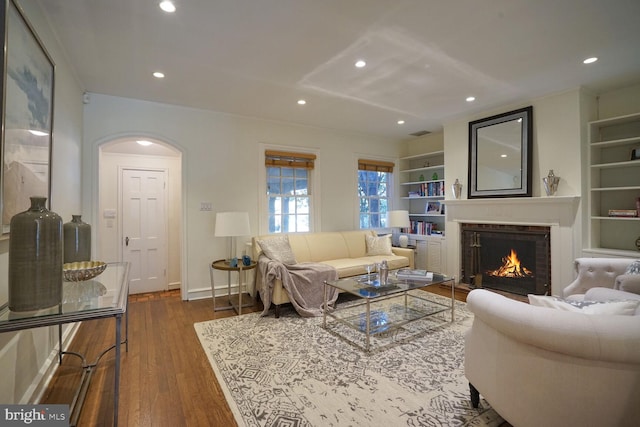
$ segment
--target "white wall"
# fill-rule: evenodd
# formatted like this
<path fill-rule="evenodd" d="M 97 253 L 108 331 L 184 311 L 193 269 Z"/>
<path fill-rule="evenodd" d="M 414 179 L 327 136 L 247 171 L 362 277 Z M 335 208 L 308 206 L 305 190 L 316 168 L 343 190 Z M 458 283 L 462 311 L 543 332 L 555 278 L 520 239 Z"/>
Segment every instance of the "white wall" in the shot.
<path fill-rule="evenodd" d="M 598 97 L 597 110 L 596 115 L 590 118 L 590 120 L 596 120 L 636 113 L 640 112 L 640 84 L 622 88 L 604 93 Z"/>
<path fill-rule="evenodd" d="M 34 2 L 19 1 L 28 19 L 36 31 L 56 65 L 55 70 L 55 82 L 51 185 L 51 209 L 62 217 L 65 222 L 71 220 L 71 215 L 81 213 L 80 185 L 81 181 L 82 92 L 71 71 L 64 60 L 64 56 L 39 9 Z M 0 334 L 0 363 L 3 373 L 0 383 L 0 403 L 26 403 L 32 399 L 42 379 L 52 372 L 45 369 L 48 361 L 55 355 L 54 348 L 57 344 L 57 327 L 50 327 L 11 333 Z M 8 240 L 1 240 L 0 246 L 0 294 L 4 303 L 7 299 L 6 295 L 8 271 Z M 71 329 L 65 328 L 66 333 Z"/>
<path fill-rule="evenodd" d="M 225 257 L 226 252 L 225 239 L 215 238 L 213 233 L 215 213 L 220 211 L 235 210 L 249 211 L 252 234 L 258 234 L 258 182 L 264 173 L 264 165 L 259 163 L 259 143 L 315 149 L 319 154 L 316 164 L 320 177 L 319 181 L 321 209 L 319 230 L 346 230 L 357 228 L 356 173 L 357 159 L 360 155 L 393 160 L 398 157 L 399 144 L 387 139 L 362 134 L 342 132 L 261 120 L 202 110 L 96 94 L 91 94 L 90 101 L 85 107 L 84 135 L 83 206 L 95 223 L 98 213 L 95 209 L 98 199 L 96 182 L 98 145 L 106 141 L 133 135 L 147 135 L 179 147 L 183 154 L 183 183 L 185 238 L 183 279 L 190 299 L 210 295 L 210 283 L 208 265 L 212 260 Z M 214 203 L 212 212 L 200 212 L 199 207 L 202 200 Z"/>

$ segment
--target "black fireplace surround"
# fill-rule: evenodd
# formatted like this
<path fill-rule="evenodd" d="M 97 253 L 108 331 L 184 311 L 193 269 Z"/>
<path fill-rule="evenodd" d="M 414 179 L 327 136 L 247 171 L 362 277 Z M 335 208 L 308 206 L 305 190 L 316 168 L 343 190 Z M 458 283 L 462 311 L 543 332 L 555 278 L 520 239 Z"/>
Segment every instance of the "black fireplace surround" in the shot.
<path fill-rule="evenodd" d="M 549 293 L 551 286 L 550 227 L 525 225 L 481 224 L 461 224 L 462 277 L 461 282 L 474 287 L 484 287 L 521 295 L 533 294 L 542 295 Z"/>

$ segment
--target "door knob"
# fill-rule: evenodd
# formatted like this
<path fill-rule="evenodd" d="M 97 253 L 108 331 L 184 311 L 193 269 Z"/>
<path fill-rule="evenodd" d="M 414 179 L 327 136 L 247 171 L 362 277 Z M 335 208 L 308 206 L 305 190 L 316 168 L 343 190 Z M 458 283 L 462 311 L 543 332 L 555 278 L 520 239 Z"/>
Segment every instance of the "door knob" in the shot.
<path fill-rule="evenodd" d="M 129 243 L 129 239 L 128 235 L 125 239 L 125 244 L 127 247 Z"/>

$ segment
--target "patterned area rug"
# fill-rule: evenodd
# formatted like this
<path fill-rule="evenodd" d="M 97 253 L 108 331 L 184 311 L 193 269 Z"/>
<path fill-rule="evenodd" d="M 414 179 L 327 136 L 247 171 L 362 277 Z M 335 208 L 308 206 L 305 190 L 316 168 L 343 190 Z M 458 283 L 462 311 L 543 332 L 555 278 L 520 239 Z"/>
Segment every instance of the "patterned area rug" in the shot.
<path fill-rule="evenodd" d="M 337 426 L 499 426 L 503 421 L 485 400 L 477 410 L 470 406 L 468 384 L 463 373 L 464 333 L 471 326 L 472 314 L 466 310 L 464 303 L 456 302 L 456 320 L 451 324 L 449 311 L 412 323 L 397 331 L 380 333 L 372 342 L 373 351 L 366 353 L 337 334 L 343 334 L 356 343 L 363 333 L 353 329 L 332 324 L 332 332 L 322 328 L 322 318 L 300 318 L 294 310 L 284 306 L 280 318 L 261 317 L 256 313 L 194 324 L 195 329 L 237 421 L 240 426 L 278 426 L 282 427 Z M 412 291 L 438 303 L 450 304 L 450 300 L 424 291 Z M 387 300 L 385 307 L 376 307 L 377 314 L 392 308 L 402 300 Z M 411 299 L 416 309 L 430 303 Z M 338 300 L 341 309 L 354 303 Z M 361 307 L 345 309 L 363 311 Z"/>

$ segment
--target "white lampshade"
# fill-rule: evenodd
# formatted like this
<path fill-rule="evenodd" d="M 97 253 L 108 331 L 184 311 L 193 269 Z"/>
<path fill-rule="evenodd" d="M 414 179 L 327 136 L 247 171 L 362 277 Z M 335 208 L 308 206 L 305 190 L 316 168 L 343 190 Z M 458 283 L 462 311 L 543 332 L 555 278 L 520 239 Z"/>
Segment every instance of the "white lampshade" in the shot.
<path fill-rule="evenodd" d="M 248 212 L 220 212 L 216 214 L 215 232 L 215 236 L 222 237 L 228 237 L 245 236 L 250 235 L 249 217 Z"/>
<path fill-rule="evenodd" d="M 216 214 L 215 232 L 215 236 L 220 237 L 229 237 L 229 255 L 228 259 L 230 260 L 236 256 L 236 246 L 235 238 L 238 236 L 245 236 L 250 235 L 250 229 L 248 212 L 220 212 Z"/>
<path fill-rule="evenodd" d="M 410 227 L 409 214 L 407 210 L 394 210 L 388 212 L 387 217 L 387 226 L 389 227 L 406 228 Z"/>

